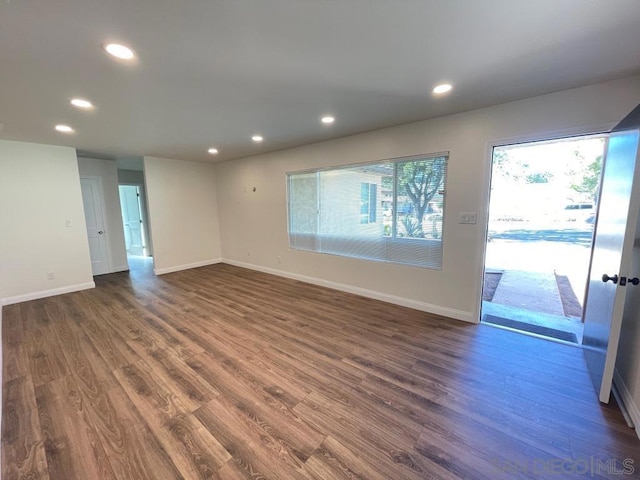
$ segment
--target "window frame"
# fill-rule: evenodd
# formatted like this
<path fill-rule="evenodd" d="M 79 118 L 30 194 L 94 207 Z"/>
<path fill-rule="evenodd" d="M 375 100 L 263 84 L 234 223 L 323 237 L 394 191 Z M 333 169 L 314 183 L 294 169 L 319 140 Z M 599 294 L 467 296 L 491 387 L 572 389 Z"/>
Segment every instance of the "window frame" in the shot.
<path fill-rule="evenodd" d="M 362 225 L 366 224 L 377 223 L 377 184 L 368 182 L 360 182 L 361 188 L 361 196 L 360 203 L 361 201 L 360 224 Z M 366 185 L 366 201 L 363 201 L 364 188 Z M 366 212 L 361 208 L 366 204 Z"/>
<path fill-rule="evenodd" d="M 449 150 L 434 153 L 390 158 L 364 162 L 334 165 L 285 172 L 287 223 L 287 232 L 289 249 L 332 255 L 378 262 L 404 265 L 435 270 L 442 270 L 444 258 L 444 240 L 446 200 L 450 154 Z M 321 172 L 344 170 L 382 164 L 393 164 L 392 219 L 392 230 L 390 235 L 381 234 L 380 239 L 391 248 L 402 246 L 422 246 L 428 249 L 430 258 L 432 246 L 439 253 L 437 265 L 431 265 L 431 260 L 428 260 L 427 264 L 396 260 L 374 258 L 342 253 L 335 253 L 318 248 L 317 242 L 322 242 L 322 235 L 318 227 L 316 234 L 302 234 L 291 231 L 292 218 L 291 203 L 291 179 L 293 175 L 315 174 L 317 183 L 317 221 L 320 228 L 321 204 Z M 439 158 L 445 158 L 444 175 L 440 189 L 442 193 L 442 213 L 440 238 L 422 238 L 398 236 L 398 230 L 397 226 L 398 218 L 397 208 L 398 202 L 398 166 L 403 163 L 429 160 Z M 307 236 L 313 239 L 314 248 L 305 248 L 292 240 L 292 236 L 301 237 Z M 378 206 L 376 204 L 376 215 Z"/>

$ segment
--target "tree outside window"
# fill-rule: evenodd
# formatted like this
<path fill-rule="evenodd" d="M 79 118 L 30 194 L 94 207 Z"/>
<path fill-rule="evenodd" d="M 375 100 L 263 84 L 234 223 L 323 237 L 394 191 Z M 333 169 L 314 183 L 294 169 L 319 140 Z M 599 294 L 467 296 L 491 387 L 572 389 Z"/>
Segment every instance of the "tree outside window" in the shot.
<path fill-rule="evenodd" d="M 426 159 L 397 162 L 395 168 L 394 177 L 388 176 L 382 179 L 382 187 L 393 188 L 395 193 L 384 231 L 384 235 L 400 238 L 423 238 L 440 239 L 442 235 L 442 228 L 444 197 L 444 188 L 446 175 L 447 157 L 435 157 Z"/>

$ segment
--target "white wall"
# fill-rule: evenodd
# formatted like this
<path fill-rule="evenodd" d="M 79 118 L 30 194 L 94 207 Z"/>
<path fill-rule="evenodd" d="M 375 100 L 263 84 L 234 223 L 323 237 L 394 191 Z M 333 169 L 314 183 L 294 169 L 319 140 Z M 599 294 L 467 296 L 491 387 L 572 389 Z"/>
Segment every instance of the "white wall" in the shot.
<path fill-rule="evenodd" d="M 220 236 L 214 164 L 149 157 L 144 157 L 144 170 L 151 234 L 154 250 L 154 273 L 159 274 L 219 262 L 221 257 Z"/>
<path fill-rule="evenodd" d="M 6 304 L 92 287 L 93 283 L 76 154 L 75 149 L 70 148 L 0 140 L 0 300 Z M 55 273 L 55 279 L 47 280 L 47 272 Z M 69 220 L 72 226 L 66 226 Z"/>
<path fill-rule="evenodd" d="M 626 79 L 570 90 L 464 113 L 259 156 L 216 164 L 223 256 L 226 261 L 341 288 L 405 305 L 470 321 L 478 321 L 481 283 L 491 144 L 514 139 L 547 139 L 552 133 L 586 133 L 610 128 L 640 102 L 640 76 Z M 348 164 L 443 151 L 450 151 L 444 233 L 443 271 L 365 261 L 288 249 L 285 172 L 334 165 Z M 478 212 L 478 225 L 462 225 L 458 223 L 460 212 Z"/>
<path fill-rule="evenodd" d="M 78 165 L 80 177 L 100 177 L 102 182 L 106 220 L 105 230 L 110 259 L 109 272 L 115 272 L 128 270 L 128 266 L 124 235 L 124 230 L 121 213 L 118 186 L 118 176 L 116 162 L 111 160 L 98 159 L 78 157 Z"/>

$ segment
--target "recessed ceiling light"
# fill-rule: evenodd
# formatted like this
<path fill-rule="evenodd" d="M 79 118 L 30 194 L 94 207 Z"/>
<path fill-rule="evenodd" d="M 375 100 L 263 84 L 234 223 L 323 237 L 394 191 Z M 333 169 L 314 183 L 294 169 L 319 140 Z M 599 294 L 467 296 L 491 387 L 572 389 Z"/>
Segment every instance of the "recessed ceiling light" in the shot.
<path fill-rule="evenodd" d="M 333 116 L 325 116 L 321 118 L 321 122 L 325 124 L 330 124 L 334 123 L 335 119 Z"/>
<path fill-rule="evenodd" d="M 252 140 L 257 143 L 259 143 L 263 141 L 263 137 L 259 135 L 254 135 L 253 137 L 252 135 Z"/>
<path fill-rule="evenodd" d="M 436 94 L 443 94 L 448 92 L 452 90 L 452 85 L 444 83 L 445 84 L 440 84 L 433 88 L 433 93 Z"/>
<path fill-rule="evenodd" d="M 67 125 L 60 124 L 55 126 L 55 130 L 59 131 L 57 132 L 68 133 L 72 133 L 75 131 L 71 127 Z"/>
<path fill-rule="evenodd" d="M 218 149 L 214 148 L 209 148 L 208 151 L 208 153 L 213 155 L 218 154 Z"/>
<path fill-rule="evenodd" d="M 122 59 L 127 60 L 133 59 L 134 53 L 131 49 L 125 46 L 120 44 L 111 43 L 104 46 L 105 51 L 111 55 L 118 58 Z"/>
<path fill-rule="evenodd" d="M 93 108 L 93 104 L 89 101 L 84 99 L 77 98 L 73 98 L 70 102 L 73 106 L 84 109 L 89 109 Z"/>

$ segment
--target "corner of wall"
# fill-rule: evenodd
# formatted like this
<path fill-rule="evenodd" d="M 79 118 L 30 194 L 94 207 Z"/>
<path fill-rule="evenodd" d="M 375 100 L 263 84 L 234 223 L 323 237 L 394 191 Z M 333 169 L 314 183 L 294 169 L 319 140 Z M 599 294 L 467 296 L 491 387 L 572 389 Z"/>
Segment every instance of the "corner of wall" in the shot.
<path fill-rule="evenodd" d="M 151 157 L 144 157 L 143 160 L 150 231 L 154 249 L 154 263 L 156 275 L 212 263 L 221 256 L 220 235 L 214 165 L 208 163 Z"/>
<path fill-rule="evenodd" d="M 640 440 L 640 406 L 635 403 L 633 396 L 624 381 L 618 369 L 614 369 L 614 385 L 619 395 L 619 399 L 623 404 L 619 406 L 627 418 L 628 417 L 635 427 L 636 434 Z"/>
<path fill-rule="evenodd" d="M 28 201 L 12 203 L 12 208 L 0 208 L 0 223 L 12 226 L 3 232 L 0 253 L 0 263 L 2 267 L 0 274 L 0 298 L 4 299 L 4 303 L 22 301 L 21 298 L 36 298 L 46 296 L 48 292 L 69 289 L 92 282 L 90 254 L 88 243 L 76 150 L 68 147 L 0 140 L 0 204 L 7 205 L 28 191 Z"/>
<path fill-rule="evenodd" d="M 224 262 L 222 258 L 217 258 L 215 259 L 207 260 L 203 261 L 180 265 L 173 266 L 165 268 L 154 268 L 153 271 L 155 275 L 161 275 L 189 269 L 201 267 L 215 264 Z"/>

